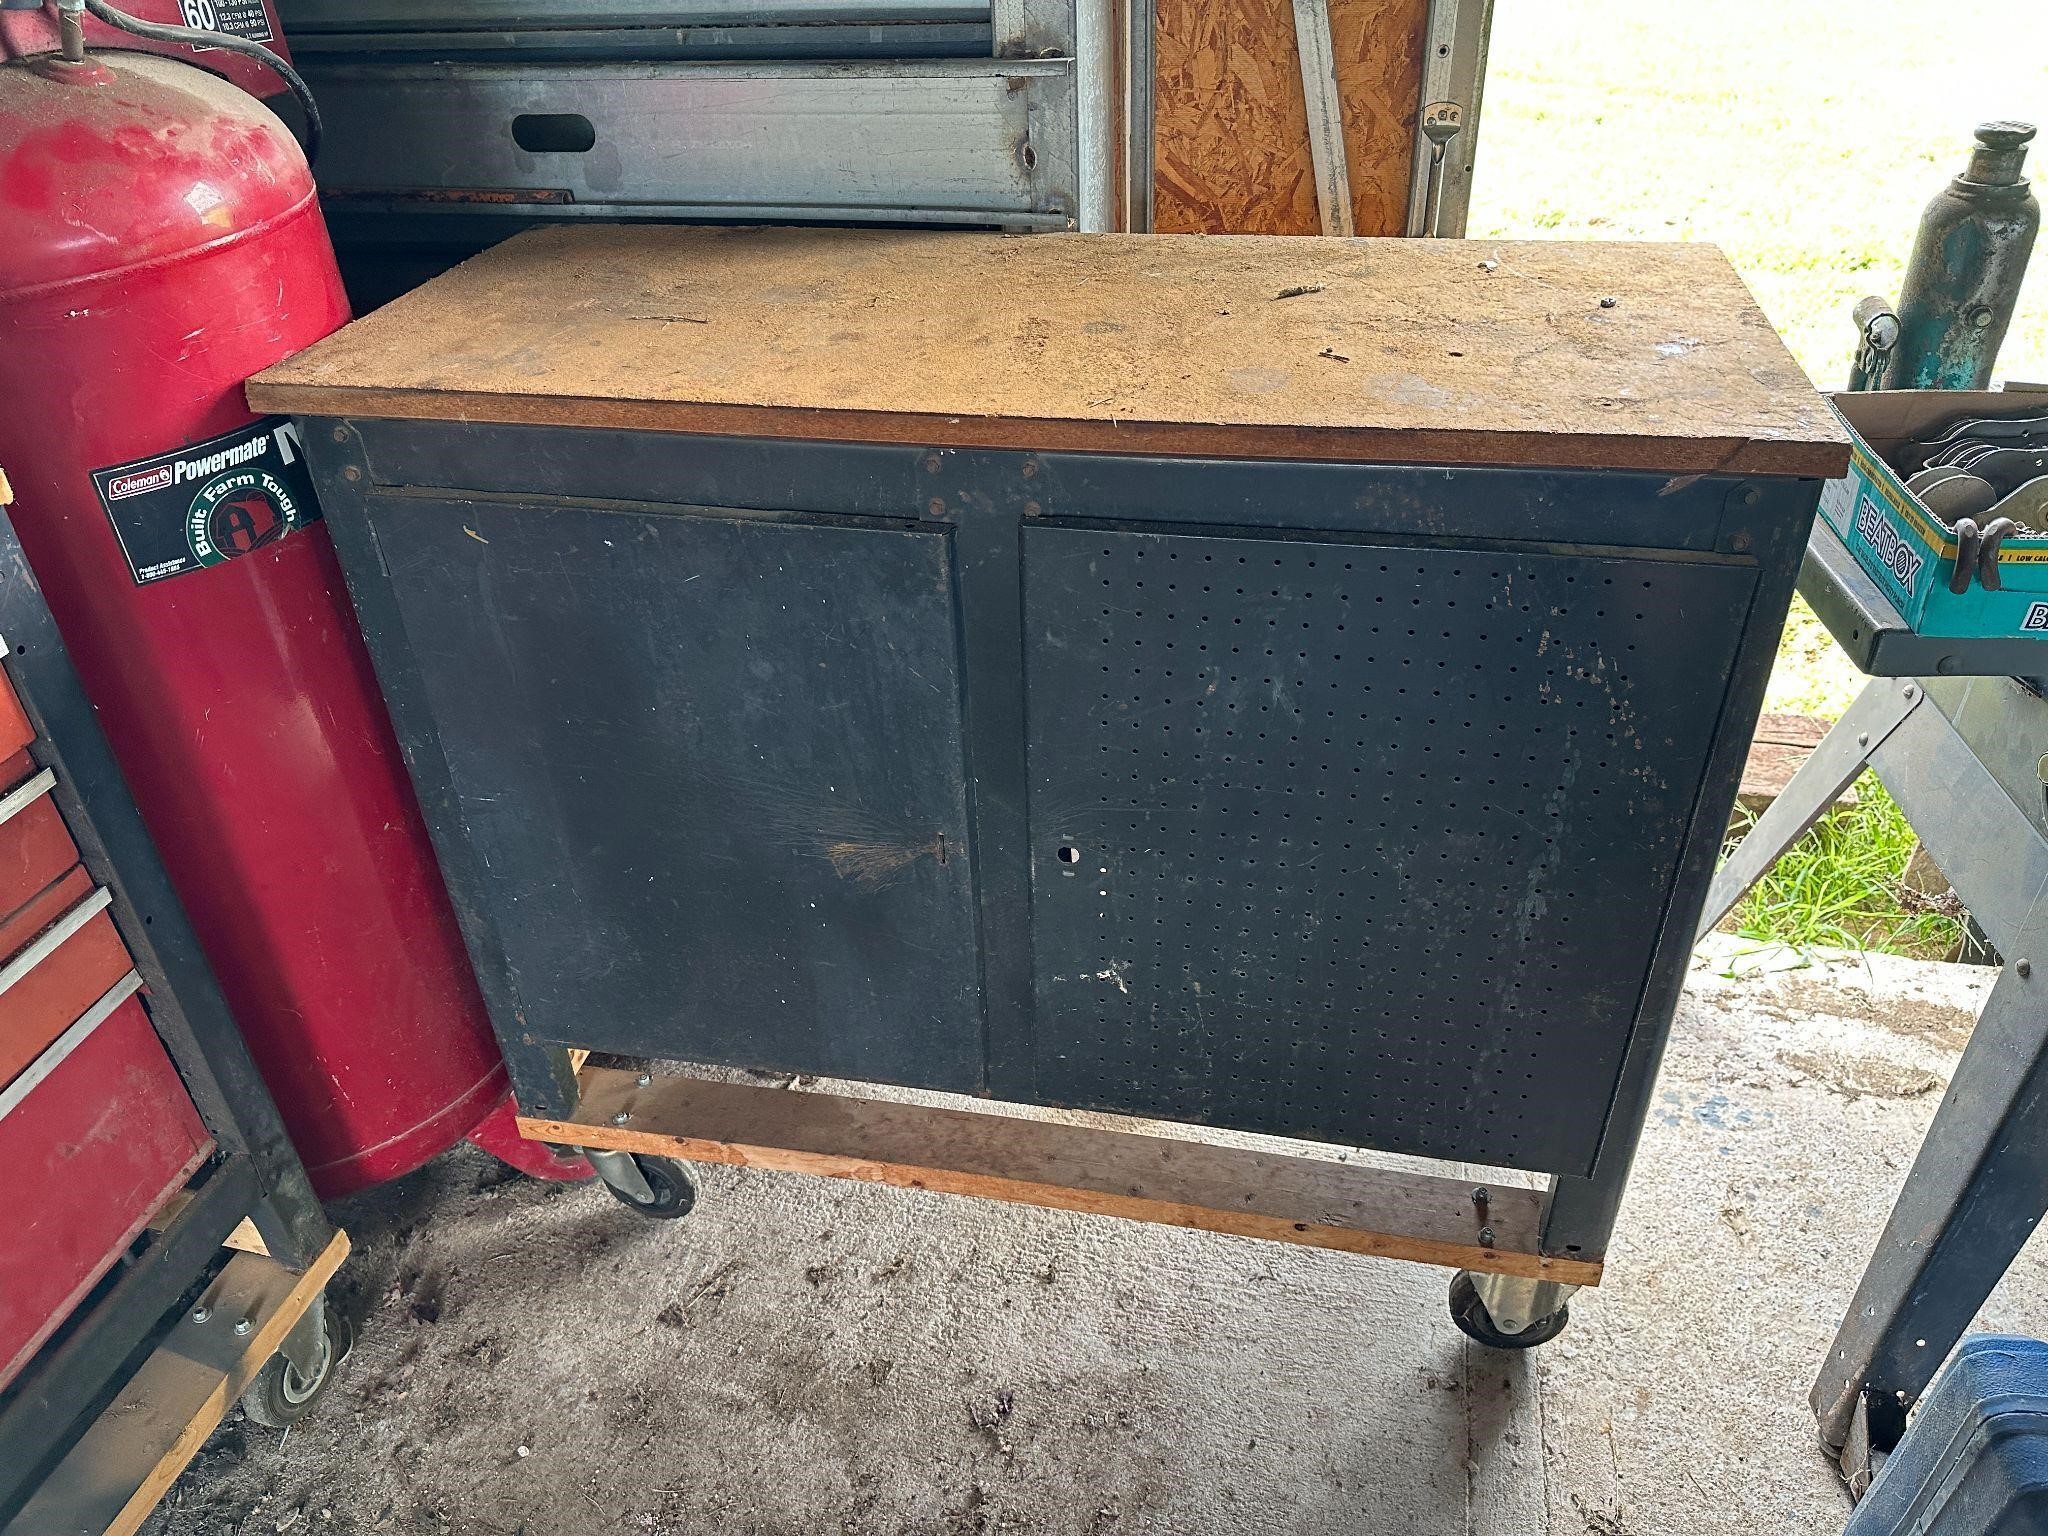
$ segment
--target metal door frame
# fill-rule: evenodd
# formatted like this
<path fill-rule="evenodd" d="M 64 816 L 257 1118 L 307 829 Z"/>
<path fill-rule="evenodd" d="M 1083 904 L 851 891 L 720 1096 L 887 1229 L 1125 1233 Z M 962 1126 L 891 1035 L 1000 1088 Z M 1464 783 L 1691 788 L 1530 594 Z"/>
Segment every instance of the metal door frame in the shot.
<path fill-rule="evenodd" d="M 1462 125 L 1447 147 L 1438 205 L 1437 235 L 1457 239 L 1465 235 L 1481 117 L 1481 109 L 1490 42 L 1492 0 L 1430 0 L 1406 232 L 1413 237 L 1426 233 L 1432 146 L 1421 130 L 1422 116 L 1433 103 L 1452 102 L 1462 110 Z"/>

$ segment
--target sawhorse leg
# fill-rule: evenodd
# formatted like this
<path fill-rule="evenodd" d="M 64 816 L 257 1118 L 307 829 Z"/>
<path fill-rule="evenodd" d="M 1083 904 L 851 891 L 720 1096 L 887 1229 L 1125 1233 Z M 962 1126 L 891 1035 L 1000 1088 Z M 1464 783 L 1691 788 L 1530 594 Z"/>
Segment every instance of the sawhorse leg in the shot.
<path fill-rule="evenodd" d="M 2048 1210 L 2048 978 L 2035 972 L 2048 962 L 2048 841 L 1942 711 L 1931 704 L 1905 720 L 1871 764 L 2005 961 L 1811 1392 L 1822 1439 L 1842 1460 L 1852 1491 L 1860 1494 L 1934 1373 Z"/>
<path fill-rule="evenodd" d="M 1858 1496 L 1904 1426 L 1905 1416 L 2048 1209 L 2048 979 L 2034 976 L 2035 958 L 2048 965 L 2048 841 L 1999 784 L 1955 726 L 1913 680 L 1879 679 L 1869 684 L 1731 856 L 1712 888 L 1698 932 L 1706 934 L 1868 766 L 1873 769 L 2006 960 L 1810 1394 L 1821 1433 Z"/>
<path fill-rule="evenodd" d="M 2028 956 L 2011 958 L 1995 984 L 1810 1395 L 1824 1442 L 1840 1456 L 1852 1491 L 1860 1497 L 1882 1454 L 1895 1444 L 1911 1407 L 2048 1209 L 2048 998 Z M 2048 930 L 2037 913 L 2024 941 L 2048 956 Z"/>
<path fill-rule="evenodd" d="M 1879 679 L 1871 682 L 1803 763 L 1780 794 L 1733 851 L 1715 878 L 1695 936 L 1703 939 L 1859 776 L 1895 728 L 1923 701 L 1923 690 L 1911 680 Z"/>

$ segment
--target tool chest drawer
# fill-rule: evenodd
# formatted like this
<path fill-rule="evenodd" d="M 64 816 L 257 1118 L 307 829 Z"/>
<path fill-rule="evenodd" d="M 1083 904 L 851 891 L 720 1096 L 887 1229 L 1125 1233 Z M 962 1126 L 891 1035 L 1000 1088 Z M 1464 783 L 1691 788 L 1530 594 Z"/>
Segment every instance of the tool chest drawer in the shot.
<path fill-rule="evenodd" d="M 79 861 L 78 850 L 51 795 L 56 780 L 53 771 L 38 769 L 25 751 L 0 767 L 0 816 L 0 926 L 5 923 Z"/>
<path fill-rule="evenodd" d="M 311 1303 L 347 1244 L 324 1219 L 123 776 L 8 516 L 0 510 L 0 1162 L 8 1180 L 0 1206 L 0 1529 L 15 1534 L 130 1528 L 293 1319 L 273 1310 L 289 1294 Z M 270 1300 L 251 1316 L 251 1334 L 218 1362 L 194 1359 L 165 1333 L 207 1283 L 252 1266 L 269 1269 Z M 251 1222 L 269 1254 L 226 1256 L 222 1244 Z"/>
<path fill-rule="evenodd" d="M 82 867 L 75 867 L 0 928 L 0 1036 L 0 1084 L 22 1070 L 129 969 L 130 958 L 107 910 L 109 899 Z"/>
<path fill-rule="evenodd" d="M 110 896 L 94 884 L 56 802 L 56 771 L 38 767 L 29 749 L 35 733 L 10 682 L 0 674 L 0 787 L 0 1090 L 11 1082 L 130 970 L 131 960 L 109 914 Z"/>
<path fill-rule="evenodd" d="M 0 1091 L 0 1165 L 8 1168 L 8 1198 L 0 1203 L 0 1386 L 4 1386 L 206 1157 L 212 1144 L 137 997 L 116 997 L 85 1011 L 29 1069 Z"/>
<path fill-rule="evenodd" d="M 11 683 L 0 672 L 0 967 L 26 942 L 15 938 L 23 909 L 79 862 L 78 850 L 51 795 L 56 774 L 38 765 L 29 749 L 36 734 Z"/>
<path fill-rule="evenodd" d="M 111 895 L 88 872 L 59 803 L 57 770 L 39 765 L 32 750 L 37 733 L 10 681 L 0 672 L 0 905 L 0 1166 L 9 1170 L 8 1198 L 0 1203 L 0 1388 L 14 1376 L 206 1157 L 212 1145 L 182 1080 L 155 1033 L 140 996 L 141 980 L 113 919 Z"/>
<path fill-rule="evenodd" d="M 28 748 L 35 738 L 35 732 L 15 691 L 4 675 L 0 675 L 0 759 L 8 760 L 11 769 L 14 757 Z"/>

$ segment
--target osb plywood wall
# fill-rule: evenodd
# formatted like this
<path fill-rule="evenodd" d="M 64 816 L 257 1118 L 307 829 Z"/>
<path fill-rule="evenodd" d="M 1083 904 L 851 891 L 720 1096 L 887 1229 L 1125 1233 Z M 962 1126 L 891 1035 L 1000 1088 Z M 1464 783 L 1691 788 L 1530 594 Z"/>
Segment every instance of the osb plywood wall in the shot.
<path fill-rule="evenodd" d="M 1317 233 L 1320 228 L 1291 0 L 1157 0 L 1156 229 L 1162 232 Z M 1428 0 L 1328 0 L 1359 235 L 1399 235 L 1405 230 Z"/>

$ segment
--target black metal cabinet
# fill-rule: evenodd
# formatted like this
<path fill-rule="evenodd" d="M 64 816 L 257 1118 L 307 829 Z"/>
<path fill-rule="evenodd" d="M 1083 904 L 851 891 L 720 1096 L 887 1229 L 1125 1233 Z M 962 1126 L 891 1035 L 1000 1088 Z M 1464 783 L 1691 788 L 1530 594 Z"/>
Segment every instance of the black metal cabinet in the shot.
<path fill-rule="evenodd" d="M 1458 244 L 593 230 L 522 236 L 257 380 L 251 398 L 302 417 L 327 513 L 527 1114 L 566 1122 L 578 1108 L 564 1047 L 840 1076 L 1346 1143 L 1550 1174 L 1539 1253 L 1589 1265 L 1605 1248 L 1823 476 L 1845 458 L 1841 435 L 1714 252 L 1521 246 L 1482 260 Z"/>
<path fill-rule="evenodd" d="M 378 648 L 414 690 L 475 884 L 462 895 L 508 959 L 498 1008 L 526 1041 L 872 1080 L 1259 1130 L 1558 1173 L 1590 1172 L 1759 590 L 1760 563 L 1728 544 L 1795 549 L 1814 488 L 1798 481 L 1745 506 L 1749 482 L 1710 476 L 1672 494 L 1663 478 L 946 453 L 935 477 L 915 451 L 358 421 L 343 430 L 377 487 L 328 499 L 343 549 L 369 556 L 406 646 Z M 1647 506 L 1669 548 L 1583 543 L 1586 524 L 1642 525 Z M 410 482 L 434 471 L 490 482 L 462 493 Z"/>

